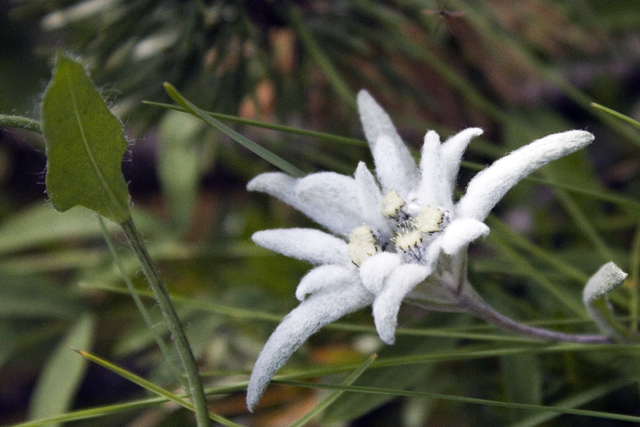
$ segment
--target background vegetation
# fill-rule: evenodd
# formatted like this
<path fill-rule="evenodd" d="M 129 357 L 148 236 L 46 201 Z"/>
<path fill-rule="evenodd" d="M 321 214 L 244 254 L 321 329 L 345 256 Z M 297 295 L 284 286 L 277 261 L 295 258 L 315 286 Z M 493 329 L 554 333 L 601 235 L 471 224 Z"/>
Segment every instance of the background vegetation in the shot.
<path fill-rule="evenodd" d="M 314 226 L 311 221 L 273 198 L 244 191 L 247 180 L 274 167 L 193 116 L 142 100 L 172 104 L 161 84 L 168 81 L 202 109 L 235 117 L 224 122 L 306 172 L 329 170 L 351 175 L 360 159 L 372 164 L 355 109 L 355 92 L 366 87 L 387 110 L 407 142 L 417 150 L 427 129 L 436 129 L 444 138 L 465 127 L 482 126 L 486 133 L 470 145 L 460 183 L 461 190 L 474 172 L 499 156 L 548 133 L 576 128 L 591 130 L 597 138 L 589 149 L 551 164 L 509 192 L 489 220 L 491 236 L 471 248 L 470 276 L 479 293 L 505 314 L 562 331 L 596 331 L 581 310 L 581 290 L 589 276 L 611 259 L 631 275 L 623 287 L 612 296 L 612 304 L 623 320 L 637 330 L 640 255 L 640 135 L 636 129 L 590 106 L 592 100 L 633 117 L 639 118 L 640 4 L 632 0 L 522 1 L 303 1 L 23 0 L 0 4 L 0 112 L 36 118 L 56 48 L 79 55 L 116 115 L 120 116 L 130 143 L 123 169 L 132 196 L 133 214 L 171 292 L 210 393 L 210 411 L 246 426 L 290 426 L 327 394 L 324 390 L 273 384 L 254 414 L 247 414 L 242 391 L 259 350 L 281 317 L 296 305 L 293 290 L 309 265 L 254 247 L 250 234 L 266 228 Z M 90 352 L 175 393 L 181 391 L 128 293 L 94 215 L 79 207 L 62 214 L 47 204 L 44 188 L 44 146 L 39 134 L 13 129 L 0 130 L 0 423 L 7 425 L 69 413 L 76 425 L 174 426 L 195 424 L 192 412 L 158 400 L 146 390 L 69 350 L 69 346 Z M 337 385 L 374 351 L 379 357 L 354 385 L 369 387 L 369 393 L 345 393 L 309 425 L 381 426 L 550 425 L 617 425 L 624 422 L 612 414 L 638 415 L 638 352 L 636 346 L 572 346 L 520 340 L 465 315 L 427 312 L 405 305 L 397 344 L 382 347 L 366 310 L 322 330 L 281 371 L 290 379 Z M 156 331 L 165 335 L 158 312 L 121 233 L 111 229 L 118 256 L 158 324 Z M 598 411 L 589 414 L 568 415 L 538 407 L 496 406 L 495 401 Z M 240 119 L 287 126 L 284 131 L 257 126 Z M 301 135 L 289 128 L 312 130 L 323 134 Z"/>

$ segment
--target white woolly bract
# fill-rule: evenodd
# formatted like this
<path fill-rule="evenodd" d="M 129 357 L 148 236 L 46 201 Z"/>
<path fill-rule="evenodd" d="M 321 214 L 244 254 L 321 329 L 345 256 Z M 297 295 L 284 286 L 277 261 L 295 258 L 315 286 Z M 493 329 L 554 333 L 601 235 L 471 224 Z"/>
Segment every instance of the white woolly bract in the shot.
<path fill-rule="evenodd" d="M 358 166 L 354 175 L 355 180 L 360 211 L 362 215 L 362 221 L 366 224 L 370 226 L 373 231 L 382 236 L 388 236 L 390 233 L 389 227 L 381 211 L 381 206 L 383 202 L 382 194 L 374 177 L 363 162 L 359 162 Z"/>
<path fill-rule="evenodd" d="M 441 247 L 444 252 L 449 255 L 454 255 L 464 248 L 472 242 L 481 237 L 488 235 L 490 230 L 488 226 L 482 222 L 473 219 L 463 218 L 452 221 L 447 227 L 442 236 Z"/>
<path fill-rule="evenodd" d="M 457 205 L 457 216 L 471 218 L 482 221 L 487 217 L 489 213 L 505 194 L 510 189 L 519 181 L 537 169 L 547 163 L 585 147 L 593 141 L 594 136 L 586 131 L 574 130 L 546 136 L 516 150 L 504 157 L 494 162 L 491 166 L 477 174 L 469 183 L 466 193 Z"/>
<path fill-rule="evenodd" d="M 290 357 L 296 349 L 323 326 L 336 320 L 349 313 L 356 311 L 372 304 L 375 296 L 361 286 L 354 284 L 348 286 L 335 288 L 330 292 L 323 292 L 312 295 L 302 302 L 286 316 L 268 340 L 260 354 L 253 369 L 247 389 L 247 406 L 251 412 L 265 390 L 272 377 L 278 370 Z"/>
<path fill-rule="evenodd" d="M 398 254 L 387 252 L 382 252 L 364 261 L 360 267 L 359 272 L 362 283 L 369 291 L 377 295 L 383 288 L 385 281 L 389 274 L 401 264 L 401 258 Z"/>
<path fill-rule="evenodd" d="M 376 173 L 382 184 L 387 189 L 397 190 L 403 197 L 407 194 L 402 192 L 402 188 L 392 186 L 393 181 L 411 187 L 417 185 L 419 178 L 419 172 L 409 150 L 404 143 L 395 128 L 389 116 L 367 91 L 361 90 L 358 94 L 357 99 L 360 116 L 366 138 L 369 143 L 377 168 L 387 161 L 397 167 L 396 173 L 401 179 L 395 180 L 393 174 L 382 174 L 376 169 Z M 386 138 L 387 146 L 378 151 L 378 144 L 381 137 Z M 389 158 L 383 157 L 389 154 Z"/>
<path fill-rule="evenodd" d="M 323 265 L 315 268 L 308 272 L 301 280 L 296 290 L 296 298 L 301 301 L 305 299 L 308 295 L 323 291 L 328 291 L 337 287 L 343 287 L 358 281 L 353 268 L 339 265 Z"/>
<path fill-rule="evenodd" d="M 404 299 L 413 289 L 416 285 L 426 279 L 431 273 L 431 267 L 414 264 L 403 264 L 393 270 L 386 281 L 386 285 L 373 304 L 373 309 L 374 319 L 377 331 L 381 339 L 388 344 L 393 344 L 395 340 L 395 331 L 397 324 L 397 315 L 401 304 Z"/>
<path fill-rule="evenodd" d="M 295 229 L 277 229 L 260 231 L 253 234 L 252 238 L 255 243 L 263 247 L 290 257 L 308 261 L 314 264 L 340 264 L 345 265 L 349 263 L 349 259 L 347 253 L 347 243 L 340 239 L 332 235 L 313 229 L 293 228 Z"/>
<path fill-rule="evenodd" d="M 467 128 L 448 138 L 440 147 L 440 156 L 442 164 L 442 168 L 447 187 L 448 194 L 453 194 L 461 160 L 466 148 L 473 138 L 482 134 L 483 130 L 479 128 Z"/>
<path fill-rule="evenodd" d="M 414 160 L 410 156 L 407 158 L 399 153 L 396 146 L 390 137 L 384 135 L 379 137 L 372 149 L 372 153 L 376 167 L 376 174 L 379 180 L 382 185 L 383 191 L 396 191 L 404 200 L 411 190 L 416 187 L 419 181 L 419 172 Z"/>

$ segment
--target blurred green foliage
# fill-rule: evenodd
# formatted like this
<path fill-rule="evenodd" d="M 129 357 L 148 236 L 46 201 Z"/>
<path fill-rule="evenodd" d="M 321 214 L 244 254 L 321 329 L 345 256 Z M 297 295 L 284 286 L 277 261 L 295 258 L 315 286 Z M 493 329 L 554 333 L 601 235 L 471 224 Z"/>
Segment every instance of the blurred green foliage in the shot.
<path fill-rule="evenodd" d="M 273 167 L 214 129 L 186 114 L 140 103 L 144 100 L 170 103 L 162 85 L 168 81 L 200 109 L 362 140 L 358 117 L 348 96 L 365 87 L 382 103 L 411 147 L 418 148 L 426 129 L 437 129 L 444 137 L 469 125 L 485 128 L 485 136 L 470 145 L 460 186 L 482 165 L 538 137 L 570 128 L 585 128 L 597 136 L 589 150 L 551 164 L 509 192 L 490 219 L 491 236 L 471 248 L 470 279 L 485 298 L 507 315 L 569 332 L 595 331 L 592 323 L 570 311 L 556 295 L 568 295 L 579 304 L 584 283 L 603 263 L 613 260 L 631 275 L 623 287 L 612 295 L 612 303 L 621 320 L 637 330 L 640 268 L 640 135 L 636 129 L 588 105 L 591 100 L 638 119 L 640 3 L 633 1 L 457 0 L 363 1 L 304 1 L 20 0 L 0 6 L 0 112 L 35 117 L 55 48 L 79 54 L 132 140 L 123 170 L 133 196 L 133 214 L 172 294 L 212 394 L 210 410 L 245 425 L 289 425 L 321 400 L 321 394 L 301 388 L 273 385 L 255 414 L 247 416 L 241 392 L 247 374 L 277 320 L 297 303 L 292 293 L 309 266 L 255 247 L 248 237 L 257 229 L 316 226 L 287 206 L 264 195 L 245 193 L 246 180 Z M 1 130 L 0 143 L 0 424 L 16 424 L 47 407 L 95 408 L 149 397 L 144 391 L 93 365 L 84 374 L 74 352 L 56 373 L 64 343 L 75 337 L 89 350 L 171 391 L 177 385 L 128 295 L 91 214 L 77 207 L 61 215 L 44 201 L 42 140 L 26 131 Z M 570 346 L 525 342 L 466 316 L 449 313 L 428 313 L 407 305 L 401 313 L 398 345 L 381 349 L 368 312 L 357 313 L 317 334 L 282 371 L 338 385 L 373 350 L 381 355 L 355 385 L 552 406 L 557 405 L 638 416 L 636 346 Z M 314 425 L 420 426 L 425 425 L 618 425 L 598 418 L 426 398 L 346 393 Z M 371 161 L 365 143 L 308 137 L 261 127 L 227 123 L 245 136 L 304 171 L 329 170 L 352 175 L 358 160 Z M 125 405 L 111 413 L 76 425 L 193 425 L 193 416 L 184 409 L 147 403 L 132 408 Z M 145 299 L 147 288 L 121 235 L 112 230 L 122 262 Z M 46 403 L 35 390 L 67 369 L 76 374 Z M 152 315 L 159 317 L 151 299 L 146 299 Z"/>

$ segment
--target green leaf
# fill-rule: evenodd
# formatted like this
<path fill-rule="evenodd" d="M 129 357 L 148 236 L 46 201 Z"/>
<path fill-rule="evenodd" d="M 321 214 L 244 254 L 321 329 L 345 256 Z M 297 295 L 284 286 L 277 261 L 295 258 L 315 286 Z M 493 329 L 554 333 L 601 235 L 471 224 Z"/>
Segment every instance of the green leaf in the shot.
<path fill-rule="evenodd" d="M 66 412 L 72 403 L 85 371 L 88 362 L 73 352 L 69 347 L 87 348 L 91 346 L 94 326 L 94 318 L 87 313 L 76 323 L 66 337 L 58 346 L 46 364 L 31 400 L 30 418 L 40 418 L 49 417 Z"/>
<path fill-rule="evenodd" d="M 121 160 L 128 144 L 123 134 L 120 122 L 111 112 L 87 76 L 81 64 L 58 51 L 52 79 L 45 92 L 42 105 L 42 129 L 46 145 L 47 162 L 46 183 L 47 193 L 55 209 L 63 212 L 75 206 L 83 206 L 119 224 L 130 219 L 128 189 L 121 171 Z"/>

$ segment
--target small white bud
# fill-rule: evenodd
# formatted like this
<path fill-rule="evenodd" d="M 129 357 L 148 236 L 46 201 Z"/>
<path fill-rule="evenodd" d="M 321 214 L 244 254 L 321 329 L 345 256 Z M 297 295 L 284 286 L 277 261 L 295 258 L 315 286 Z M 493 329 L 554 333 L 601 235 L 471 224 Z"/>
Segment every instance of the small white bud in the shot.
<path fill-rule="evenodd" d="M 411 248 L 418 246 L 422 240 L 422 232 L 416 229 L 411 229 L 406 231 L 399 233 L 393 238 L 393 240 L 398 248 L 407 253 Z"/>
<path fill-rule="evenodd" d="M 347 249 L 349 258 L 357 265 L 360 266 L 368 257 L 375 255 L 377 251 L 376 246 L 376 240 L 370 228 L 366 225 L 363 225 L 352 230 L 349 234 L 349 241 Z"/>
<path fill-rule="evenodd" d="M 428 206 L 422 209 L 418 215 L 412 220 L 414 228 L 417 230 L 424 233 L 431 233 L 441 231 L 441 225 L 443 221 L 444 217 L 444 212 L 438 208 L 434 206 Z"/>
<path fill-rule="evenodd" d="M 381 211 L 384 216 L 388 218 L 394 218 L 397 216 L 398 212 L 405 204 L 403 200 L 395 191 L 391 191 L 383 198 Z"/>

